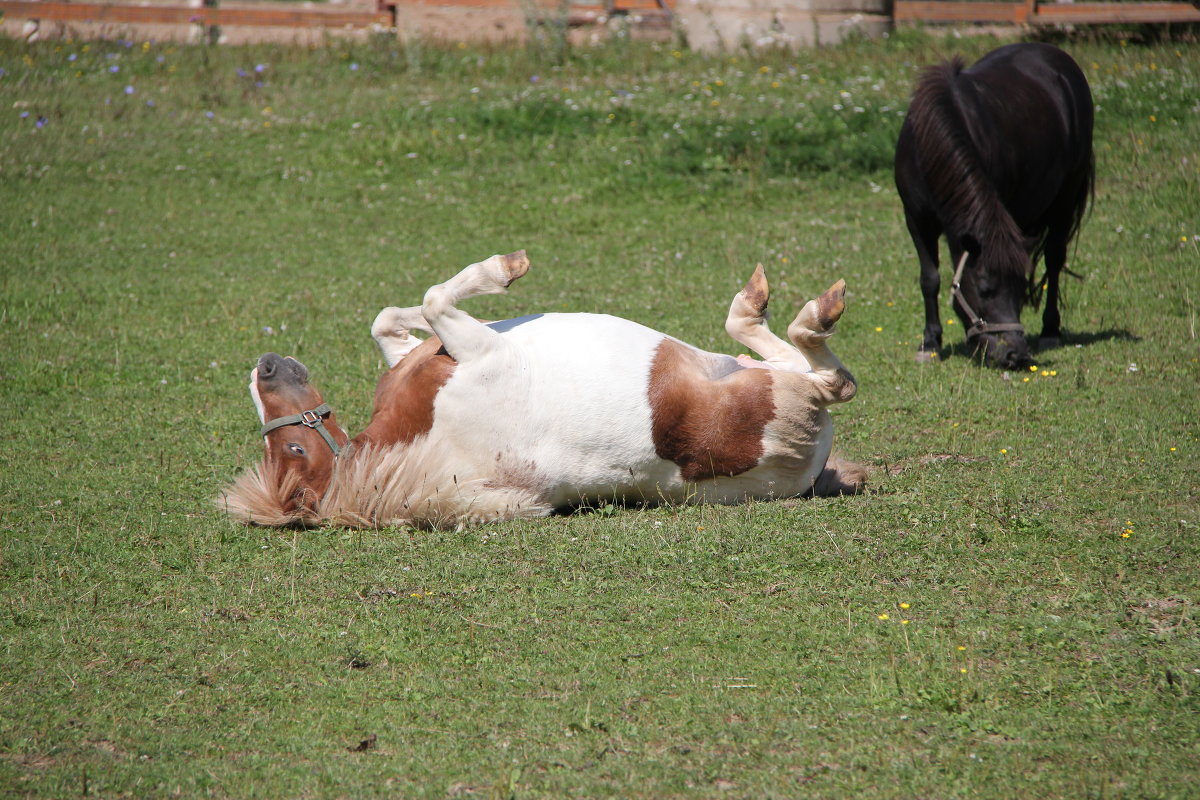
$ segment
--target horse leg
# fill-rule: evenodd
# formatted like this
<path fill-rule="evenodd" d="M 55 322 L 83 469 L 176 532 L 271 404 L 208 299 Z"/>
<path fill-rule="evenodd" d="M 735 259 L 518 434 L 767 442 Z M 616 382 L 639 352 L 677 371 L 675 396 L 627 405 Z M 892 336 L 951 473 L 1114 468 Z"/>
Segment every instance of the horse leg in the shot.
<path fill-rule="evenodd" d="M 1065 237 L 1053 232 L 1047 239 L 1044 254 L 1046 267 L 1045 282 L 1045 291 L 1042 329 L 1038 342 L 1038 350 L 1047 350 L 1061 346 L 1061 328 L 1059 284 L 1060 275 L 1065 266 L 1068 243 Z"/>
<path fill-rule="evenodd" d="M 853 376 L 827 346 L 827 340 L 833 333 L 834 326 L 845 310 L 846 281 L 840 280 L 820 297 L 807 303 L 788 328 L 788 337 L 812 366 L 813 372 L 804 373 L 821 391 L 822 405 L 847 402 L 856 394 L 856 384 Z"/>
<path fill-rule="evenodd" d="M 399 308 L 389 307 L 382 310 L 377 316 L 371 327 L 371 333 L 380 348 L 390 369 L 424 340 L 409 334 L 415 330 L 432 333 L 432 329 L 422 315 L 420 307 Z"/>
<path fill-rule="evenodd" d="M 940 287 L 938 240 L 940 234 L 935 224 L 927 220 L 922 224 L 906 214 L 906 219 L 911 237 L 917 252 L 920 266 L 920 284 L 924 305 L 925 323 L 922 342 L 916 355 L 917 362 L 930 362 L 937 358 L 942 345 L 942 330 L 938 305 L 938 298 Z"/>
<path fill-rule="evenodd" d="M 496 255 L 467 267 L 451 279 L 428 289 L 424 297 L 420 313 L 441 340 L 448 353 L 456 360 L 462 362 L 489 351 L 498 345 L 500 336 L 495 330 L 455 307 L 461 300 L 480 295 L 504 293 L 509 285 L 528 271 L 530 264 L 524 250 L 506 255 Z"/>
<path fill-rule="evenodd" d="M 769 289 L 763 266 L 759 264 L 745 286 L 733 299 L 725 324 L 726 331 L 731 338 L 761 355 L 767 363 L 776 368 L 802 372 L 812 371 L 809 363 L 797 349 L 770 331 L 767 322 L 767 309 L 769 297 Z"/>

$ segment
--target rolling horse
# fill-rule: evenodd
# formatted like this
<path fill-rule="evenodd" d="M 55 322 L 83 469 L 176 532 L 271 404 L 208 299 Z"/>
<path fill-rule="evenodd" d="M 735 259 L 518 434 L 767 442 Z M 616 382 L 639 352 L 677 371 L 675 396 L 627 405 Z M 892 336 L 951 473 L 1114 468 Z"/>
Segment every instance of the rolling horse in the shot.
<path fill-rule="evenodd" d="M 1000 368 L 1025 366 L 1032 360 L 1019 315 L 1024 305 L 1046 299 L 1039 348 L 1050 348 L 1061 344 L 1059 277 L 1065 266 L 1068 245 L 1078 232 L 1094 188 L 1093 103 L 1087 80 L 1075 61 L 1062 50 L 1044 43 L 1020 43 L 997 48 L 966 69 L 960 57 L 926 69 L 919 81 L 899 137 L 895 158 L 895 181 L 903 202 L 907 226 L 918 253 L 926 325 L 917 360 L 933 359 L 943 343 L 938 306 L 938 239 L 944 233 L 955 269 L 952 284 L 953 307 L 967 329 L 967 341 Z M 1042 282 L 1035 279 L 1035 264 L 1044 253 L 1046 270 Z"/>
<path fill-rule="evenodd" d="M 238 477 L 216 501 L 236 520 L 266 526 L 313 525 L 442 527 L 543 515 L 596 502 L 740 503 L 748 499 L 857 492 L 867 476 L 862 466 L 831 456 L 833 427 L 828 407 L 854 397 L 856 381 L 826 344 L 845 308 L 843 280 L 802 308 L 782 340 L 769 330 L 766 319 L 769 291 L 761 264 L 734 299 L 726 321 L 726 332 L 764 359 L 709 353 L 631 321 L 600 314 L 547 313 L 485 323 L 457 308 L 462 299 L 501 292 L 530 268 L 524 250 L 471 264 L 451 279 L 427 290 L 421 307 L 383 309 L 371 329 L 390 368 L 378 381 L 371 420 L 365 430 L 351 440 L 299 361 L 268 352 L 251 372 L 249 388 L 262 425 L 264 460 Z"/>

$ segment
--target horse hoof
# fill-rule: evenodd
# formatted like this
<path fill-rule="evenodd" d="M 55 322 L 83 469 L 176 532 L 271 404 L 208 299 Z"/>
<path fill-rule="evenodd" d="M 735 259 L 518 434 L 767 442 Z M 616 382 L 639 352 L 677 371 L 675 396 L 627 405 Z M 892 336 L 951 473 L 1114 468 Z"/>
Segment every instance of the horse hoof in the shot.
<path fill-rule="evenodd" d="M 1039 351 L 1044 351 L 1061 347 L 1062 345 L 1062 341 L 1060 337 L 1053 336 L 1049 337 L 1039 337 L 1037 345 Z"/>
<path fill-rule="evenodd" d="M 914 360 L 918 363 L 934 363 L 939 361 L 939 356 L 937 351 L 931 351 L 921 350 L 916 353 Z"/>

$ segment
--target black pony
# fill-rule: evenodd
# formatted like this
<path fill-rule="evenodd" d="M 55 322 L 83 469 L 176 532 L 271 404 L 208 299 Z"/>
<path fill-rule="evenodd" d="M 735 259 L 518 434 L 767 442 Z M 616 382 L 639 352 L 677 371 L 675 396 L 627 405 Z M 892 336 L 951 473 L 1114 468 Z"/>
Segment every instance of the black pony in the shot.
<path fill-rule="evenodd" d="M 924 71 L 899 137 L 894 175 L 920 262 L 926 324 L 917 360 L 933 358 L 941 346 L 942 329 L 938 312 L 938 237 L 945 233 L 954 267 L 953 306 L 967 328 L 967 340 L 1001 368 L 1025 366 L 1032 360 L 1019 315 L 1026 301 L 1036 305 L 1044 288 L 1046 300 L 1039 348 L 1058 346 L 1061 338 L 1058 281 L 1065 264 L 1068 244 L 1077 232 L 1092 194 L 1094 182 L 1093 105 L 1087 79 L 1073 59 L 1057 47 L 1040 43 L 1021 43 L 995 49 L 966 70 L 960 57 Z M 1042 282 L 1035 281 L 1034 266 L 1044 253 L 1047 272 Z"/>

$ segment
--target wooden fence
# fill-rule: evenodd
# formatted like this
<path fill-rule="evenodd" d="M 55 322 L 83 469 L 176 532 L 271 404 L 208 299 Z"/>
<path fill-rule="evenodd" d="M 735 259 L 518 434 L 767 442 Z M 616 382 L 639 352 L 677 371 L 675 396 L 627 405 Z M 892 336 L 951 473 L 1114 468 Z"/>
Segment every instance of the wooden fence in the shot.
<path fill-rule="evenodd" d="M 251 26 L 305 28 L 359 28 L 394 25 L 396 8 L 407 6 L 462 6 L 488 8 L 511 7 L 517 0 L 377 0 L 376 9 L 348 10 L 333 7 L 290 7 L 286 5 L 247 7 L 224 7 L 214 4 L 199 6 L 143 5 L 56 0 L 0 0 L 0 11 L 8 18 L 57 22 L 147 24 L 194 24 L 208 27 Z M 1035 0 L 1016 2 L 965 2 L 961 0 L 894 0 L 893 19 L 897 24 L 930 23 L 987 23 L 1020 25 L 1200 23 L 1200 5 L 1187 2 L 1122 2 L 1042 3 Z M 604 0 L 593 5 L 572 5 L 571 24 L 585 25 L 612 14 L 641 14 L 651 21 L 669 19 L 675 0 Z"/>
<path fill-rule="evenodd" d="M 1068 2 L 1040 3 L 1035 0 L 1020 2 L 964 2 L 960 0 L 894 0 L 893 18 L 896 23 L 989 23 L 1027 25 L 1178 23 L 1200 22 L 1200 6 L 1186 2 Z"/>

